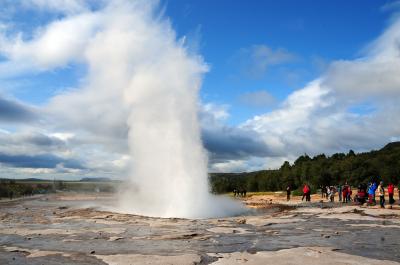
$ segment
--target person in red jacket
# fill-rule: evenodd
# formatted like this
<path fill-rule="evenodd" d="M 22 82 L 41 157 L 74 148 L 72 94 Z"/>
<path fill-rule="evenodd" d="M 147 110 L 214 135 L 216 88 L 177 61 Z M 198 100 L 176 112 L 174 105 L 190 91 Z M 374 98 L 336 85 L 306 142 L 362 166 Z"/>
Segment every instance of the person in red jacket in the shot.
<path fill-rule="evenodd" d="M 308 185 L 306 184 L 304 184 L 303 189 L 303 193 L 302 202 L 305 197 L 306 199 L 306 201 L 310 201 L 310 189 Z"/>
<path fill-rule="evenodd" d="M 390 182 L 387 188 L 389 199 L 389 204 L 391 209 L 392 207 L 392 206 L 394 203 L 395 202 L 394 197 L 394 188 L 395 188 L 393 184 L 391 183 Z"/>
<path fill-rule="evenodd" d="M 349 185 L 345 184 L 342 190 L 342 192 L 343 202 L 346 203 L 348 202 L 348 186 Z"/>

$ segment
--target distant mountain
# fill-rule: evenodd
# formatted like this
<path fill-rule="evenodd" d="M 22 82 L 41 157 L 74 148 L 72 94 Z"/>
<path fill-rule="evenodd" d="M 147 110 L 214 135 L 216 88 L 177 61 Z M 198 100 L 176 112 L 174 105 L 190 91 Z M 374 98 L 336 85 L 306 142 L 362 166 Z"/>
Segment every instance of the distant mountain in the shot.
<path fill-rule="evenodd" d="M 27 181 L 32 182 L 43 181 L 47 181 L 49 180 L 45 180 L 36 178 L 28 178 L 22 179 L 6 178 L 0 178 L 0 180 L 9 181 Z"/>
<path fill-rule="evenodd" d="M 83 178 L 79 181 L 82 182 L 108 182 L 113 181 L 109 178 L 103 177 L 85 177 L 87 178 Z"/>
<path fill-rule="evenodd" d="M 22 181 L 43 181 L 43 179 L 33 178 L 25 178 L 27 179 L 22 179 Z"/>

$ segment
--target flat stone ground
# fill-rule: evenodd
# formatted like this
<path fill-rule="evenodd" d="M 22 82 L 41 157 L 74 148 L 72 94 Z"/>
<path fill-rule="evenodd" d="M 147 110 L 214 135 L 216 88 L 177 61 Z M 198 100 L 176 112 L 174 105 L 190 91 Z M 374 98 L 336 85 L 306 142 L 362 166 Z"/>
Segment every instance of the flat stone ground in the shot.
<path fill-rule="evenodd" d="M 258 208 L 243 216 L 214 219 L 194 220 L 171 218 L 155 218 L 103 211 L 89 205 L 107 205 L 115 199 L 109 194 L 88 194 L 62 193 L 8 202 L 0 201 L 0 264 L 116 264 L 120 265 L 133 264 L 311 264 L 400 264 L 400 208 L 384 209 L 317 202 L 311 203 L 302 203 L 298 198 L 288 203 L 278 196 L 252 196 L 244 200 L 249 206 Z"/>

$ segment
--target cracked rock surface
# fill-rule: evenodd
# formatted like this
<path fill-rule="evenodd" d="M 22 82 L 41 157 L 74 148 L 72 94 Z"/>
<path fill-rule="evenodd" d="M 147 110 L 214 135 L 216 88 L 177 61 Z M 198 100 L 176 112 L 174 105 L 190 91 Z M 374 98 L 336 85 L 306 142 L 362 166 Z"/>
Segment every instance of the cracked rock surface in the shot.
<path fill-rule="evenodd" d="M 157 218 L 125 214 L 102 210 L 92 205 L 105 205 L 116 199 L 110 194 L 90 194 L 62 193 L 9 202 L 0 201 L 0 264 L 133 264 L 267 264 L 297 264 L 313 262 L 317 264 L 400 264 L 400 208 L 380 209 L 349 206 L 328 205 L 323 208 L 312 204 L 300 207 L 293 205 L 286 207 L 273 203 L 249 215 L 214 219 L 195 220 L 172 218 Z"/>

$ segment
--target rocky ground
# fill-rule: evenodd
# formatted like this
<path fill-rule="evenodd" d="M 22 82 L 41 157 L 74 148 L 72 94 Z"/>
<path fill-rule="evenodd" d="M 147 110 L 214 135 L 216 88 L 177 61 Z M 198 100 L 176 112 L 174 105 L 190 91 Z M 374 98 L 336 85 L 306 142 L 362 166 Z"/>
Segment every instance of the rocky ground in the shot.
<path fill-rule="evenodd" d="M 400 264 L 400 209 L 398 205 L 392 209 L 379 209 L 375 207 L 363 207 L 320 202 L 319 196 L 314 196 L 311 203 L 303 203 L 296 197 L 287 203 L 282 193 L 246 197 L 244 201 L 248 206 L 256 209 L 244 216 L 199 220 L 154 218 L 104 211 L 88 206 L 106 204 L 114 200 L 111 194 L 94 194 L 88 195 L 65 193 L 9 202 L 0 201 L 0 264 L 137 264 L 300 264 L 304 263 L 325 264 Z"/>

